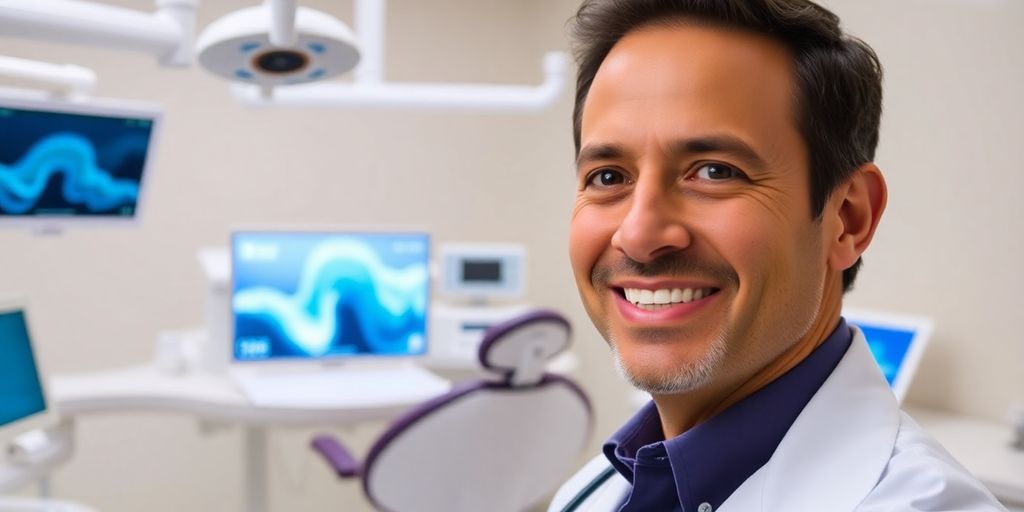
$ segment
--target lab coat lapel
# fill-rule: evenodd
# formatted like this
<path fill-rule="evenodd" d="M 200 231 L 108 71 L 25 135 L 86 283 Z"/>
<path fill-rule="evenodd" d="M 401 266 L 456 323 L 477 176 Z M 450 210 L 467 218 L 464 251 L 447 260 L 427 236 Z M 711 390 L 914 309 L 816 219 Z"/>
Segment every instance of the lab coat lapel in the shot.
<path fill-rule="evenodd" d="M 900 422 L 898 404 L 873 358 L 862 333 L 854 327 L 854 338 L 849 349 L 837 367 L 797 418 L 767 464 L 741 485 L 717 512 L 784 511 L 852 511 L 870 492 L 878 482 L 892 454 Z"/>

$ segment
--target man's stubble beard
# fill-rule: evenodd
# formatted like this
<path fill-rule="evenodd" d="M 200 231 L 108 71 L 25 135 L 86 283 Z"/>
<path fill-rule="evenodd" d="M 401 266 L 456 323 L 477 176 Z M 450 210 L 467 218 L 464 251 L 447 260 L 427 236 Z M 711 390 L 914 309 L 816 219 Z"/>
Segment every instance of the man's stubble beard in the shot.
<path fill-rule="evenodd" d="M 620 376 L 635 388 L 650 394 L 680 394 L 700 389 L 710 384 L 719 372 L 728 351 L 728 334 L 723 331 L 718 332 L 708 347 L 696 360 L 683 363 L 682 366 L 667 374 L 659 375 L 640 375 L 626 366 L 618 350 L 618 346 L 610 329 L 606 327 L 606 338 L 613 353 L 616 368 Z M 667 339 L 662 342 L 672 342 Z"/>

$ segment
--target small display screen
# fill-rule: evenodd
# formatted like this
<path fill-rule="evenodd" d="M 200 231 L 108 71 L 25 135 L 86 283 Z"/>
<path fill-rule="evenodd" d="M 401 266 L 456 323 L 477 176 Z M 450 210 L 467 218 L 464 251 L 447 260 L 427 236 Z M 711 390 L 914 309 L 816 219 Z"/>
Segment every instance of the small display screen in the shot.
<path fill-rule="evenodd" d="M 22 311 L 0 313 L 0 427 L 45 411 L 46 407 L 44 395 L 31 345 L 24 314 Z"/>
<path fill-rule="evenodd" d="M 152 119 L 80 114 L 0 107 L 0 216 L 39 217 L 44 216 L 131 217 L 135 215 L 153 128 Z"/>
<path fill-rule="evenodd" d="M 367 233 L 249 232 L 234 234 L 232 246 L 233 269 L 234 359 L 239 360 L 262 360 L 282 358 L 315 358 L 372 355 L 406 356 L 425 354 L 427 349 L 426 329 L 429 295 L 429 236 L 424 233 Z"/>
<path fill-rule="evenodd" d="M 463 281 L 468 282 L 479 282 L 496 283 L 502 281 L 502 265 L 500 260 L 466 260 L 463 265 Z"/>

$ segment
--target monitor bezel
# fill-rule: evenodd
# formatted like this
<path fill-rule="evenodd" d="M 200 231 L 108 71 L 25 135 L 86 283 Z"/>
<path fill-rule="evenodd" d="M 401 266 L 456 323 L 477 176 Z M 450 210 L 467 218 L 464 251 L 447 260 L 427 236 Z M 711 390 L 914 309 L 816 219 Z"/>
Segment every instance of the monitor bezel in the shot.
<path fill-rule="evenodd" d="M 139 192 L 133 216 L 30 215 L 14 215 L 0 214 L 0 228 L 31 229 L 44 233 L 61 231 L 65 228 L 94 227 L 137 227 L 145 213 L 149 189 L 162 131 L 164 111 L 160 105 L 142 101 L 106 98 L 57 96 L 41 92 L 0 87 L 0 108 L 6 108 L 56 113 L 145 119 L 151 122 L 150 136 L 145 160 L 139 182 Z"/>
<path fill-rule="evenodd" d="M 262 368 L 287 369 L 308 367 L 309 365 L 326 366 L 335 366 L 349 364 L 371 364 L 389 361 L 418 361 L 429 357 L 431 345 L 430 332 L 430 313 L 433 303 L 434 272 L 432 259 L 433 253 L 433 238 L 429 230 L 413 227 L 386 227 L 378 228 L 356 227 L 328 227 L 302 226 L 298 227 L 235 228 L 231 230 L 228 246 L 230 273 L 228 292 L 228 316 L 230 325 L 228 345 L 229 355 L 228 361 L 234 368 Z M 236 237 L 245 234 L 294 234 L 335 236 L 358 235 L 416 235 L 425 237 L 427 244 L 426 262 L 428 275 L 424 324 L 424 350 L 418 354 L 372 354 L 366 353 L 330 355 L 318 357 L 280 356 L 263 359 L 236 359 L 236 321 L 233 303 L 236 288 L 235 255 L 235 245 Z"/>
<path fill-rule="evenodd" d="M 925 349 L 931 338 L 934 328 L 934 324 L 931 318 L 923 316 L 853 308 L 843 308 L 842 314 L 849 324 L 858 325 L 859 320 L 872 326 L 912 331 L 913 334 L 902 365 L 896 375 L 891 387 L 899 403 L 903 402 L 920 364 Z"/>
<path fill-rule="evenodd" d="M 19 297 L 0 297 L 0 315 L 22 312 L 28 334 L 28 341 L 34 361 L 45 406 L 44 410 L 19 419 L 6 425 L 0 425 L 0 450 L 5 447 L 20 435 L 33 430 L 50 428 L 58 424 L 59 418 L 56 405 L 53 401 L 49 391 L 49 385 L 46 371 L 40 357 L 37 344 L 34 337 L 26 298 L 18 296 Z"/>

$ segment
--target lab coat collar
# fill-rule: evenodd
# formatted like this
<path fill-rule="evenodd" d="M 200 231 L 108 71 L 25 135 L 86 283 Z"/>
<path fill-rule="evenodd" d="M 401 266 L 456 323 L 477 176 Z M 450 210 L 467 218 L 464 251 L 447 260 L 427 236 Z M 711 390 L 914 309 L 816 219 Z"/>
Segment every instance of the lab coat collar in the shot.
<path fill-rule="evenodd" d="M 872 357 L 863 333 L 854 326 L 854 338 L 846 355 L 793 424 L 769 461 L 740 487 L 723 505 L 718 512 L 780 511 L 853 510 L 870 492 L 880 479 L 894 448 L 900 422 L 898 403 Z"/>

